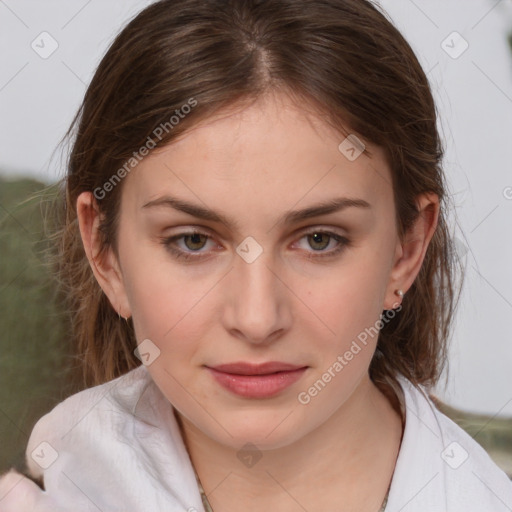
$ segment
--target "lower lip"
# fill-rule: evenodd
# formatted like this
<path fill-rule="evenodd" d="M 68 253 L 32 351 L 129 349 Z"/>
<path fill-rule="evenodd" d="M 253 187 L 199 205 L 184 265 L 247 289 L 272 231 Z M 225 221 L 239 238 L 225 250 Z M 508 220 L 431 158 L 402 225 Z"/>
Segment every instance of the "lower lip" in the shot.
<path fill-rule="evenodd" d="M 276 395 L 294 383 L 301 378 L 307 368 L 305 367 L 295 370 L 263 375 L 241 375 L 225 373 L 208 367 L 211 373 L 218 383 L 228 390 L 237 395 L 248 398 L 268 398 Z"/>

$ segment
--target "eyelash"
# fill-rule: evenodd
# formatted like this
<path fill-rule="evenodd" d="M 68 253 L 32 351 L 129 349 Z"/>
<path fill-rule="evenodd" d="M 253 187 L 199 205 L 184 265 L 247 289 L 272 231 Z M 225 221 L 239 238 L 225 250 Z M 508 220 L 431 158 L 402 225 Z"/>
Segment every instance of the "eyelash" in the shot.
<path fill-rule="evenodd" d="M 318 260 L 324 258 L 331 258 L 337 256 L 346 248 L 350 246 L 351 244 L 350 240 L 343 236 L 337 234 L 333 232 L 319 229 L 320 230 L 314 230 L 304 233 L 299 240 L 312 235 L 317 234 L 326 235 L 330 238 L 329 242 L 333 239 L 340 244 L 333 250 L 327 252 L 321 251 L 308 252 L 306 258 Z M 192 256 L 193 252 L 191 253 L 178 249 L 173 245 L 176 241 L 192 235 L 201 235 L 206 236 L 209 241 L 212 237 L 207 233 L 199 231 L 190 231 L 174 236 L 161 238 L 161 242 L 165 247 L 176 259 L 190 262 L 190 261 L 203 259 L 203 256 Z"/>

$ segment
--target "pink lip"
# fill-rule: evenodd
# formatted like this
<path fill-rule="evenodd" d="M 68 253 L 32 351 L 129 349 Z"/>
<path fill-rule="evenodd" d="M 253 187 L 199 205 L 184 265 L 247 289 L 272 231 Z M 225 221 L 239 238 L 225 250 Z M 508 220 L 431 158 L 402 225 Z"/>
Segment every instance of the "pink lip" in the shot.
<path fill-rule="evenodd" d="M 248 398 L 265 398 L 274 396 L 297 381 L 303 374 L 307 367 L 278 362 L 270 362 L 257 365 L 249 363 L 238 362 L 229 364 L 219 365 L 215 367 L 207 367 L 218 383 L 228 390 L 240 396 Z"/>

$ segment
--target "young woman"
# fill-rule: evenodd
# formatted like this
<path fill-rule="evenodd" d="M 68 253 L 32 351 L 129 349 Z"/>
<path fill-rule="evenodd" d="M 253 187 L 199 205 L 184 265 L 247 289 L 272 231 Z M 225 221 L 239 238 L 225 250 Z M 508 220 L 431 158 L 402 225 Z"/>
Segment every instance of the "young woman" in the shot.
<path fill-rule="evenodd" d="M 60 233 L 60 282 L 65 283 L 88 388 L 64 401 L 37 423 L 28 442 L 26 475 L 11 471 L 0 479 L 0 511 L 262 511 L 455 512 L 512 510 L 512 484 L 476 442 L 436 409 L 428 394 L 438 379 L 446 358 L 446 345 L 457 301 L 456 260 L 446 222 L 447 194 L 441 164 L 443 149 L 436 126 L 436 111 L 428 81 L 409 45 L 377 6 L 363 0 L 164 0 L 146 7 L 118 36 L 99 65 L 68 135 L 76 128 L 65 186 L 65 214 Z"/>

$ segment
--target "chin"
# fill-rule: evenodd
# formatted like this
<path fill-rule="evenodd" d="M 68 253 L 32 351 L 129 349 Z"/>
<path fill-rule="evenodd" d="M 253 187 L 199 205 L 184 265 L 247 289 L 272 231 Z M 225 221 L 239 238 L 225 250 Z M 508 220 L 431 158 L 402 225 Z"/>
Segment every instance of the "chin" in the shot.
<path fill-rule="evenodd" d="M 221 425 L 229 425 L 225 430 L 219 427 L 215 432 L 210 432 L 210 436 L 220 443 L 228 446 L 236 450 L 241 450 L 244 446 L 249 444 L 261 450 L 269 450 L 284 447 L 294 442 L 303 435 L 301 428 L 300 431 L 295 421 L 286 421 L 285 418 L 290 420 L 289 409 L 279 414 L 274 413 L 266 415 L 262 412 L 254 411 L 253 413 L 243 412 L 243 417 L 224 415 L 218 420 Z"/>

